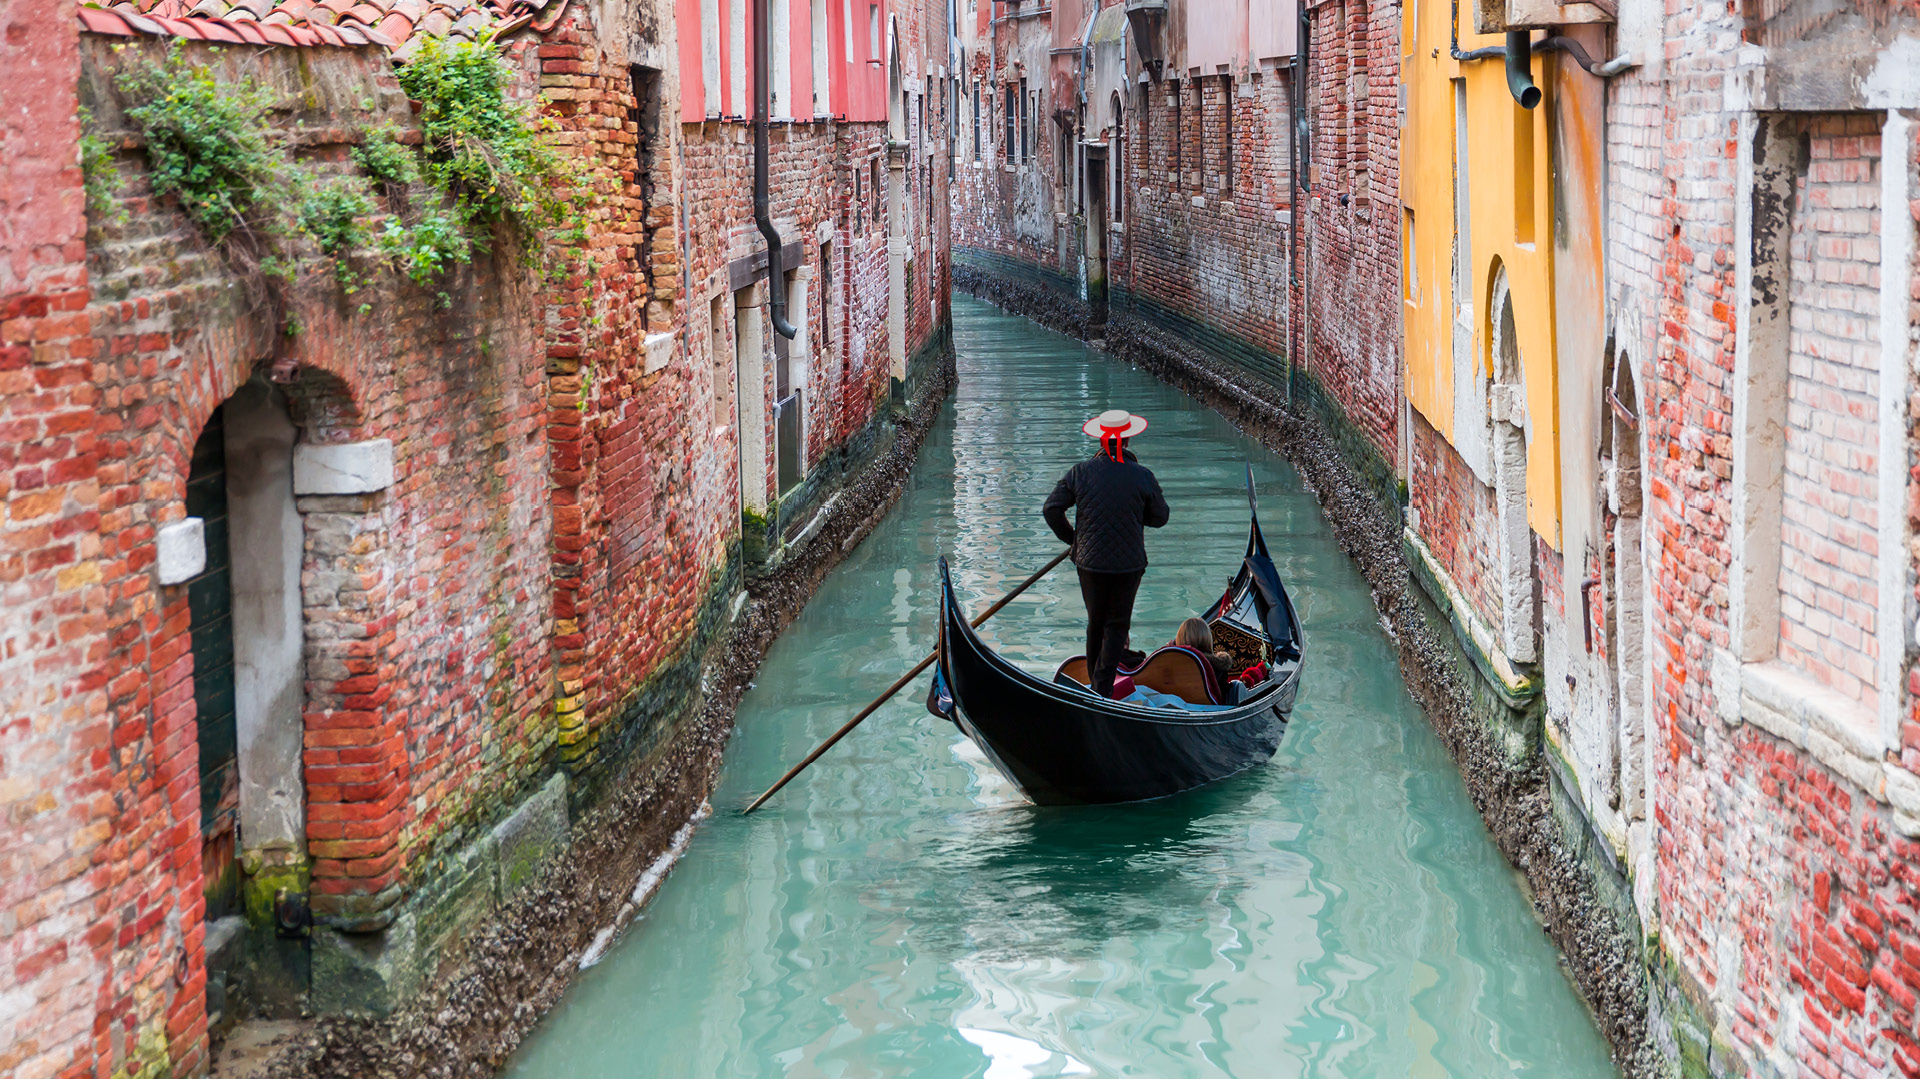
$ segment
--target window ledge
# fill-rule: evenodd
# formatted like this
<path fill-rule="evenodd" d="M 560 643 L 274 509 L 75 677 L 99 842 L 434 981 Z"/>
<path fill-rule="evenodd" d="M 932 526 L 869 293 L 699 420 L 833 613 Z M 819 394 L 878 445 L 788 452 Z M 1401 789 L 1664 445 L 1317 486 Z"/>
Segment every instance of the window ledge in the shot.
<path fill-rule="evenodd" d="M 1877 802 L 1890 806 L 1895 827 L 1907 836 L 1920 836 L 1920 777 L 1888 761 L 1875 710 L 1865 704 L 1846 699 L 1806 675 L 1776 660 L 1738 664 L 1738 715 L 1729 718 L 1733 724 L 1748 723 L 1804 751 Z"/>

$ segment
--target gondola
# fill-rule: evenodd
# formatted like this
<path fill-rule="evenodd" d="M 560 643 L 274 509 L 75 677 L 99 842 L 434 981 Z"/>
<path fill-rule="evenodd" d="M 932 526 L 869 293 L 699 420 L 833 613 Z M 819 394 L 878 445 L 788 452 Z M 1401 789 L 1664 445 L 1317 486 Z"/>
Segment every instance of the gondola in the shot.
<path fill-rule="evenodd" d="M 1243 562 L 1222 597 L 1201 616 L 1213 627 L 1216 642 L 1242 661 L 1266 663 L 1266 678 L 1254 686 L 1221 691 L 1213 685 L 1211 668 L 1195 653 L 1171 646 L 1158 650 L 1126 674 L 1153 691 L 1174 691 L 1190 703 L 1203 694 L 1238 700 L 1185 709 L 1100 697 L 1084 684 L 1084 656 L 1063 663 L 1051 681 L 1029 673 L 1000 656 L 976 636 L 955 596 L 947 560 L 940 559 L 941 614 L 936 673 L 927 703 L 930 712 L 953 721 L 1028 798 L 1041 805 L 1118 803 L 1160 798 L 1228 777 L 1269 760 L 1281 741 L 1299 689 L 1304 644 L 1293 605 L 1271 559 L 1258 522 L 1249 469 L 1250 533 Z"/>

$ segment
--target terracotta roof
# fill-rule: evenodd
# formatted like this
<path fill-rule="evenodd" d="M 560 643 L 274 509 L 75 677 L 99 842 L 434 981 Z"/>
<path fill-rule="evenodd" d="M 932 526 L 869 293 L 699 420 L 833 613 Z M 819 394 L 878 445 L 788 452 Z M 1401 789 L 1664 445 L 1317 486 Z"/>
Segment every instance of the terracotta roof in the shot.
<path fill-rule="evenodd" d="M 424 37 L 437 35 L 474 41 L 490 30 L 500 35 L 531 24 L 538 31 L 550 29 L 562 16 L 569 0 L 117 0 L 77 9 L 83 31 L 116 36 L 169 36 L 237 44 L 358 47 L 373 44 L 389 49 L 396 60 L 404 61 Z"/>

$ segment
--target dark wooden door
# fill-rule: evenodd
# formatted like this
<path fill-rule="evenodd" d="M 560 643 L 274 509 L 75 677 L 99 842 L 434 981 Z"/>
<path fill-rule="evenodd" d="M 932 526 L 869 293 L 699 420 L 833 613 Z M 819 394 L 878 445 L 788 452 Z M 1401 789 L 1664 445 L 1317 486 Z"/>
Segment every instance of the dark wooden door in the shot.
<path fill-rule="evenodd" d="M 188 591 L 201 798 L 202 864 L 208 923 L 238 911 L 237 822 L 238 783 L 227 487 L 223 409 L 216 409 L 194 447 L 185 500 L 188 514 L 203 520 L 206 551 L 206 569 L 186 583 Z"/>

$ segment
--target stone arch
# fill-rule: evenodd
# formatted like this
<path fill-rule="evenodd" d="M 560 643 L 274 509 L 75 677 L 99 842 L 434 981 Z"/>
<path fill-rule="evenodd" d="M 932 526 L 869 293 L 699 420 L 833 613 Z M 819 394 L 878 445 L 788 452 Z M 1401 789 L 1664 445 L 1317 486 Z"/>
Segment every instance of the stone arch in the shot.
<path fill-rule="evenodd" d="M 1616 770 L 1615 786 L 1627 828 L 1628 856 L 1632 864 L 1635 900 L 1643 917 L 1651 914 L 1654 865 L 1651 855 L 1653 744 L 1649 734 L 1647 584 L 1641 397 L 1629 354 L 1610 341 L 1602 377 L 1602 507 L 1611 539 L 1601 571 L 1607 605 L 1605 624 L 1617 719 Z"/>
<path fill-rule="evenodd" d="M 247 913 L 260 914 L 252 896 L 287 879 L 297 883 L 305 865 L 303 605 L 301 591 L 304 534 L 294 501 L 293 458 L 297 432 L 285 392 L 257 374 L 209 410 L 198 430 L 182 481 L 186 516 L 159 530 L 159 584 L 185 587 L 188 614 L 187 651 L 192 657 L 193 732 L 200 795 L 199 846 L 203 882 L 208 1016 L 213 1027 L 233 1018 L 228 996 L 245 980 L 249 999 L 290 999 L 304 988 L 303 956 L 290 955 L 286 964 L 272 963 L 262 952 L 281 951 L 271 925 L 250 926 Z M 284 986 L 265 985 L 284 975 Z"/>
<path fill-rule="evenodd" d="M 1523 361 L 1518 340 L 1516 314 L 1505 266 L 1494 260 L 1485 339 L 1489 342 L 1488 424 L 1495 498 L 1500 640 L 1502 650 L 1516 663 L 1535 663 L 1540 657 L 1540 622 L 1538 581 L 1528 510 L 1527 471 L 1529 434 Z"/>

